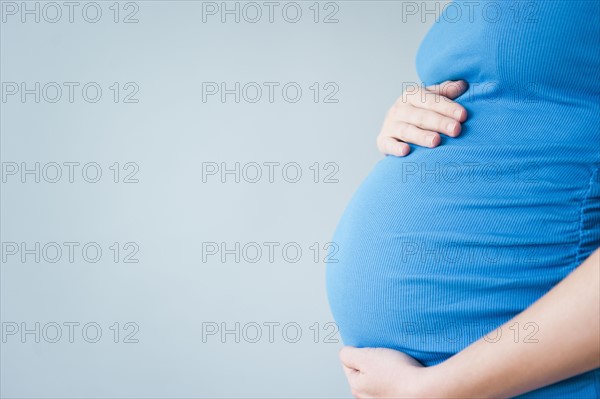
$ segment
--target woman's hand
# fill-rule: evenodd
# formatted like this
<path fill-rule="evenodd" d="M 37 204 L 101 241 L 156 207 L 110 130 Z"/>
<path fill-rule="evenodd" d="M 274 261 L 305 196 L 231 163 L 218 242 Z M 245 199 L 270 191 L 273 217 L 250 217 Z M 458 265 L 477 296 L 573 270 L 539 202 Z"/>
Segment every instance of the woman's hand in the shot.
<path fill-rule="evenodd" d="M 437 397 L 432 390 L 435 385 L 434 377 L 432 372 L 433 368 L 425 368 L 413 358 L 398 351 L 381 348 L 365 348 L 343 347 L 340 352 L 340 358 L 353 395 L 357 398 L 425 398 Z"/>
<path fill-rule="evenodd" d="M 462 81 L 447 81 L 437 85 L 424 88 L 420 87 L 409 92 L 405 92 L 395 103 L 388 112 L 385 119 L 380 133 L 377 138 L 377 146 L 382 153 L 398 156 L 406 156 L 410 151 L 409 143 L 431 148 L 435 147 L 440 144 L 441 140 L 438 132 L 454 138 L 461 133 L 461 123 L 467 119 L 467 113 L 464 107 L 452 100 L 463 94 L 468 88 L 467 82 Z"/>

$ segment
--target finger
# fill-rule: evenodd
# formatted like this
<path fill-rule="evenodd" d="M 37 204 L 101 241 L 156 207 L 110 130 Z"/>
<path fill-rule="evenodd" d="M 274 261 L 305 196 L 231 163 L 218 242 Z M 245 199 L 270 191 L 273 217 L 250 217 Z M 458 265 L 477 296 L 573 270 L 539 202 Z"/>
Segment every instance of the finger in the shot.
<path fill-rule="evenodd" d="M 462 105 L 452 100 L 463 94 L 468 87 L 467 83 L 463 81 L 448 81 L 438 85 L 430 86 L 423 90 L 418 101 L 413 95 L 411 104 L 423 108 L 430 109 L 439 113 L 455 119 L 460 122 L 464 122 L 467 118 L 467 111 Z"/>
<path fill-rule="evenodd" d="M 421 129 L 419 127 L 403 122 L 398 122 L 385 130 L 383 134 L 403 141 L 409 143 L 425 147 L 432 148 L 438 146 L 441 141 L 439 134 L 433 131 Z"/>
<path fill-rule="evenodd" d="M 357 370 L 360 370 L 359 366 L 356 361 L 356 354 L 357 348 L 348 346 L 345 346 L 340 349 L 339 354 L 340 360 L 345 367 Z"/>
<path fill-rule="evenodd" d="M 466 118 L 467 113 L 464 107 L 458 103 L 434 92 L 423 90 L 419 96 L 414 96 L 408 97 L 408 103 L 415 107 L 433 111 L 442 115 L 455 119 L 456 121 L 463 122 Z"/>
<path fill-rule="evenodd" d="M 360 373 L 358 370 L 342 365 L 342 367 L 346 376 L 348 382 L 350 386 L 352 393 L 355 398 L 359 398 L 359 393 L 356 388 L 358 384 Z"/>
<path fill-rule="evenodd" d="M 353 368 L 348 367 L 344 365 L 342 365 L 342 367 L 347 378 L 350 384 L 353 384 L 358 376 L 361 375 L 359 371 Z"/>
<path fill-rule="evenodd" d="M 393 155 L 399 157 L 404 157 L 410 153 L 410 147 L 408 144 L 401 142 L 397 140 L 392 137 L 379 135 L 377 141 L 377 146 L 380 151 L 385 154 Z"/>
<path fill-rule="evenodd" d="M 441 84 L 429 86 L 425 88 L 429 91 L 448 98 L 452 100 L 458 97 L 464 93 L 468 88 L 468 83 L 462 79 L 457 81 L 446 81 L 441 83 Z"/>
<path fill-rule="evenodd" d="M 404 110 L 402 114 L 398 116 L 400 120 L 416 126 L 422 129 L 441 133 L 451 137 L 455 137 L 459 135 L 461 131 L 461 124 L 452 118 L 445 116 L 433 111 L 419 108 L 417 107 L 411 107 Z"/>
<path fill-rule="evenodd" d="M 339 355 L 340 359 L 345 366 L 359 371 L 359 373 L 363 372 L 365 367 L 370 359 L 368 356 L 372 349 L 370 348 L 360 348 L 345 346 L 340 350 Z"/>

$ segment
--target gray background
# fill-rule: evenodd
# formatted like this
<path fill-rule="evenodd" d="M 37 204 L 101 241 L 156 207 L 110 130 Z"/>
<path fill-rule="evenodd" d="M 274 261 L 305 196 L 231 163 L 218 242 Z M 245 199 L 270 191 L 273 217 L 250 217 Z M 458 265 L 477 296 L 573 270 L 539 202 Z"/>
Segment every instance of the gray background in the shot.
<path fill-rule="evenodd" d="M 402 1 L 338 1 L 337 23 L 322 23 L 324 16 L 335 9 L 321 1 L 320 23 L 313 22 L 312 1 L 300 2 L 303 15 L 298 23 L 287 23 L 281 16 L 281 1 L 270 24 L 264 15 L 258 23 L 220 21 L 219 14 L 202 21 L 202 1 L 137 1 L 137 23 L 122 23 L 125 2 L 121 2 L 120 22 L 114 23 L 111 2 L 99 2 L 103 13 L 99 23 L 85 22 L 78 6 L 71 24 L 65 14 L 57 24 L 7 15 L 1 26 L 1 81 L 22 83 L 98 82 L 104 92 L 97 104 L 83 101 L 79 85 L 72 104 L 64 97 L 56 103 L 12 96 L 1 104 L 1 156 L 4 167 L 10 162 L 45 165 L 51 162 L 98 162 L 104 174 L 98 183 L 85 183 L 78 168 L 72 184 L 64 174 L 57 184 L 9 175 L 1 190 L 1 241 L 7 243 L 96 242 L 104 250 L 100 261 L 91 264 L 82 259 L 80 245 L 73 264 L 64 256 L 56 263 L 10 255 L 1 263 L 1 318 L 5 331 L 11 322 L 31 328 L 57 323 L 62 326 L 62 339 L 51 344 L 41 332 L 38 344 L 35 335 L 7 335 L 1 345 L 1 397 L 349 397 L 350 393 L 336 354 L 342 344 L 337 333 L 327 341 L 325 323 L 332 321 L 325 292 L 323 249 L 316 263 L 310 248 L 316 241 L 321 248 L 329 241 L 346 203 L 380 156 L 375 147 L 375 138 L 387 109 L 401 93 L 403 82 L 417 81 L 414 65 L 415 52 L 434 18 L 411 17 L 402 22 Z M 276 89 L 274 102 L 220 101 L 216 96 L 202 102 L 202 82 L 298 82 L 304 91 L 299 102 L 287 103 Z M 285 182 L 278 167 L 272 184 L 265 176 L 258 183 L 222 181 L 214 176 L 202 181 L 202 163 L 297 162 L 303 174 L 298 183 Z M 257 263 L 212 257 L 203 263 L 202 242 L 281 243 L 273 263 L 264 254 Z M 223 323 L 232 329 L 235 324 L 280 322 L 270 343 L 264 326 L 258 343 L 231 335 L 202 337 L 203 323 Z M 138 263 L 113 262 L 110 245 L 134 242 L 139 246 Z M 136 162 L 138 183 L 114 183 L 110 164 Z M 113 102 L 112 82 L 138 84 L 137 103 Z M 337 84 L 337 103 L 313 102 L 312 82 Z M 281 257 L 281 245 L 295 241 L 303 250 L 301 260 L 292 264 Z M 95 322 L 103 329 L 99 342 L 89 344 L 82 336 L 82 325 Z M 293 344 L 294 330 L 284 337 L 281 326 L 292 322 L 301 327 L 302 337 Z M 124 343 L 126 322 L 137 323 L 136 343 Z M 337 164 L 336 183 L 324 183 L 328 161 Z M 73 342 L 69 342 L 64 322 L 77 322 Z M 319 182 L 315 184 L 311 164 L 320 164 Z M 109 326 L 120 322 L 118 343 Z M 315 340 L 313 323 L 319 323 L 319 337 Z"/>

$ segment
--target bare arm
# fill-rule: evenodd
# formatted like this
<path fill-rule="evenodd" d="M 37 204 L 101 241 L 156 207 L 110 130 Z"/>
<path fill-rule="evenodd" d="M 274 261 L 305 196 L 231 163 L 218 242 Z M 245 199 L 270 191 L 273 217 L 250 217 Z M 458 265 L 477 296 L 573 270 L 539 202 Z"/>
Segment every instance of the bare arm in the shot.
<path fill-rule="evenodd" d="M 596 250 L 585 262 L 534 304 L 501 327 L 504 335 L 511 335 L 492 343 L 481 339 L 446 361 L 434 367 L 436 373 L 440 373 L 440 395 L 455 397 L 510 397 L 539 388 L 581 373 L 600 367 L 600 250 Z M 529 322 L 536 323 L 540 330 L 536 335 L 537 343 L 515 342 L 508 328 L 516 322 L 522 325 Z"/>

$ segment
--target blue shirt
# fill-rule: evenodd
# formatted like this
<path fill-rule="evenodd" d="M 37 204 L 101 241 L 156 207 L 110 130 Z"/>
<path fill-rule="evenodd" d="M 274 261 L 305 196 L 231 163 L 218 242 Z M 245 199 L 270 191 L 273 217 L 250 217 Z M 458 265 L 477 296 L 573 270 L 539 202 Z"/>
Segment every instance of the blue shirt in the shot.
<path fill-rule="evenodd" d="M 499 338 L 534 344 L 539 326 L 533 321 L 501 330 L 501 336 L 494 330 L 528 307 L 582 263 L 600 244 L 600 1 L 454 1 L 446 9 L 423 41 L 417 56 L 417 72 L 425 85 L 460 79 L 468 81 L 470 89 L 456 100 L 466 108 L 469 116 L 459 138 L 443 138 L 441 146 L 432 150 L 416 147 L 405 159 L 389 156 L 380 161 L 356 192 L 341 219 L 333 239 L 338 245 L 337 262 L 327 265 L 327 287 L 331 308 L 345 344 L 360 347 L 386 347 L 403 351 L 427 366 L 442 362 L 483 336 L 492 344 Z M 600 398 L 600 372 L 595 370 L 526 394 L 523 398 Z M 572 326 L 574 333 L 585 326 Z"/>

